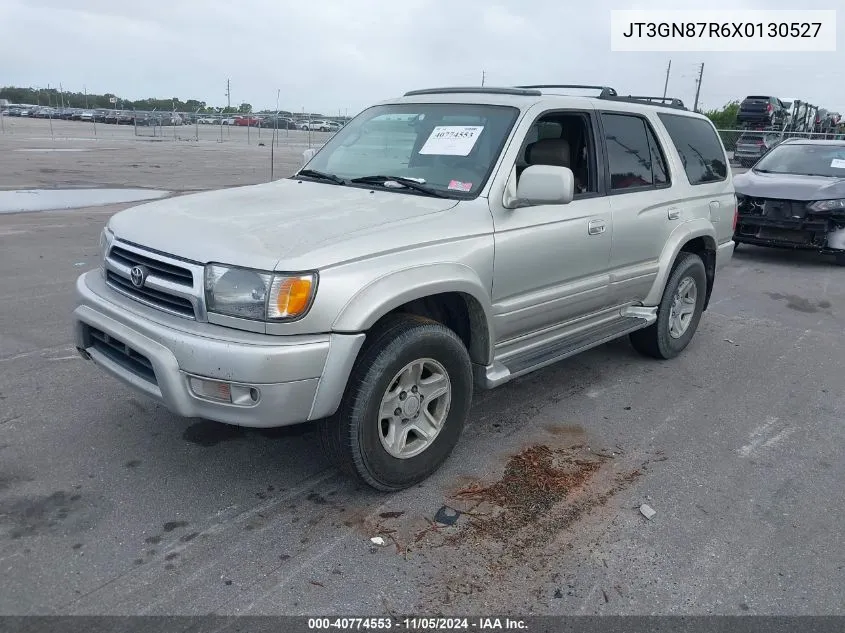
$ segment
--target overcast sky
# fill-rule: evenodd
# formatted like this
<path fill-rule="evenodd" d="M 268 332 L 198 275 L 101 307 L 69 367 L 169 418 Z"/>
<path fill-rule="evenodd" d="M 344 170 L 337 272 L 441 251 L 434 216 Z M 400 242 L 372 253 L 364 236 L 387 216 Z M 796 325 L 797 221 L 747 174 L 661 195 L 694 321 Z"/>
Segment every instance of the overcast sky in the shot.
<path fill-rule="evenodd" d="M 706 3 L 706 8 L 817 9 L 843 8 L 838 17 L 837 53 L 635 53 L 610 51 L 610 9 L 693 8 L 684 0 L 631 3 L 615 0 L 326 0 L 315 2 L 272 0 L 4 0 L 0 22 L 0 85 L 55 87 L 61 82 L 65 90 L 115 93 L 125 98 L 166 97 L 195 98 L 213 105 L 226 105 L 226 80 L 230 78 L 232 105 L 247 101 L 257 109 L 274 107 L 279 89 L 281 109 L 353 114 L 369 104 L 415 88 L 448 85 L 479 85 L 484 70 L 487 85 L 512 85 L 522 83 L 600 83 L 613 86 L 621 93 L 662 94 L 667 62 L 673 60 L 668 93 L 693 104 L 698 63 L 705 63 L 700 100 L 706 108 L 717 106 L 755 92 L 802 99 L 845 114 L 845 7 L 840 1 L 718 0 Z"/>

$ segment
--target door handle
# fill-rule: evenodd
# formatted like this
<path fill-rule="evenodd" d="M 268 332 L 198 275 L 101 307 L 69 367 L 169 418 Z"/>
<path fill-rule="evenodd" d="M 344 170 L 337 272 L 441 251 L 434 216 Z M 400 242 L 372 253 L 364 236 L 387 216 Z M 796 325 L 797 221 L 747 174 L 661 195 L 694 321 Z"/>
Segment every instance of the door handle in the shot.
<path fill-rule="evenodd" d="M 606 226 L 604 220 L 594 219 L 589 222 L 588 227 L 588 233 L 591 235 L 599 235 L 604 233 Z"/>
<path fill-rule="evenodd" d="M 668 210 L 668 219 L 673 220 L 677 220 L 680 216 L 680 211 L 681 210 L 676 207 L 670 207 Z"/>

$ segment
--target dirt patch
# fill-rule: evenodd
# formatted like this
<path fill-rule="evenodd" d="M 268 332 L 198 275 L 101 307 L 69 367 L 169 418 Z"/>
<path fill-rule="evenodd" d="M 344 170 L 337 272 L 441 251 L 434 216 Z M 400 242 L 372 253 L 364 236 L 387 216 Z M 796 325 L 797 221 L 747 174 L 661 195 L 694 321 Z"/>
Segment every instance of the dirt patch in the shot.
<path fill-rule="evenodd" d="M 652 460 L 650 456 L 627 454 L 620 446 L 607 451 L 585 445 L 555 446 L 543 441 L 525 447 L 509 457 L 499 478 L 488 482 L 470 481 L 447 497 L 446 504 L 462 513 L 454 526 L 440 525 L 430 519 L 416 534 L 406 535 L 407 526 L 387 533 L 398 551 L 417 560 L 416 566 L 438 570 L 436 576 L 421 581 L 424 597 L 415 609 L 429 613 L 447 612 L 480 599 L 494 603 L 503 598 L 502 593 L 519 586 L 526 591 L 541 590 L 543 581 L 573 552 L 573 543 L 587 533 L 598 535 L 617 512 L 610 501 L 639 478 Z M 654 455 L 654 461 L 665 459 Z"/>
<path fill-rule="evenodd" d="M 477 502 L 476 508 L 486 503 L 492 507 L 492 511 L 487 513 L 467 512 L 470 529 L 501 541 L 506 540 L 525 526 L 536 521 L 583 484 L 599 469 L 606 458 L 583 451 L 580 446 L 567 449 L 553 449 L 545 445 L 528 447 L 510 458 L 501 479 L 489 486 L 473 484 L 457 492 L 455 497 L 460 500 Z M 464 534 L 452 536 L 452 542 Z"/>

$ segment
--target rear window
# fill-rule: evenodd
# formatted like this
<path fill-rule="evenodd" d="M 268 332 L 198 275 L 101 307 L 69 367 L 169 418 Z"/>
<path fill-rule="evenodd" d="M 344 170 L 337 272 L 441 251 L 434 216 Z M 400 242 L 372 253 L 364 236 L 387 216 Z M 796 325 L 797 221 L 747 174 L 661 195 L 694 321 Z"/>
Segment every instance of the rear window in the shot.
<path fill-rule="evenodd" d="M 745 98 L 748 100 L 754 99 L 755 100 L 768 100 L 771 98 L 768 96 L 749 96 Z"/>
<path fill-rule="evenodd" d="M 727 157 L 723 146 L 712 124 L 708 120 L 673 114 L 659 113 L 658 116 L 666 128 L 680 156 L 690 184 L 697 185 L 726 180 L 728 171 Z"/>

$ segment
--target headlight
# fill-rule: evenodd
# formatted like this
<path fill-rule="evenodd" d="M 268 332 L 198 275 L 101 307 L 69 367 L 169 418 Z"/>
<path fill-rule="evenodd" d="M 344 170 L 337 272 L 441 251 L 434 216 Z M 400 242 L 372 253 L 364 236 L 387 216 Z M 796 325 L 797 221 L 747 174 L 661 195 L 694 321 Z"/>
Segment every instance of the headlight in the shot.
<path fill-rule="evenodd" d="M 845 211 L 845 199 L 834 199 L 832 200 L 825 200 L 817 201 L 809 205 L 809 209 L 817 212 L 836 211 Z"/>
<path fill-rule="evenodd" d="M 273 321 L 293 319 L 303 315 L 310 307 L 316 287 L 316 275 L 312 273 L 292 276 L 216 264 L 209 264 L 205 269 L 205 292 L 208 312 L 249 319 Z"/>
<path fill-rule="evenodd" d="M 112 242 L 114 238 L 114 234 L 112 232 L 108 227 L 104 227 L 101 232 L 99 242 L 101 261 L 104 261 L 107 255 Z"/>

